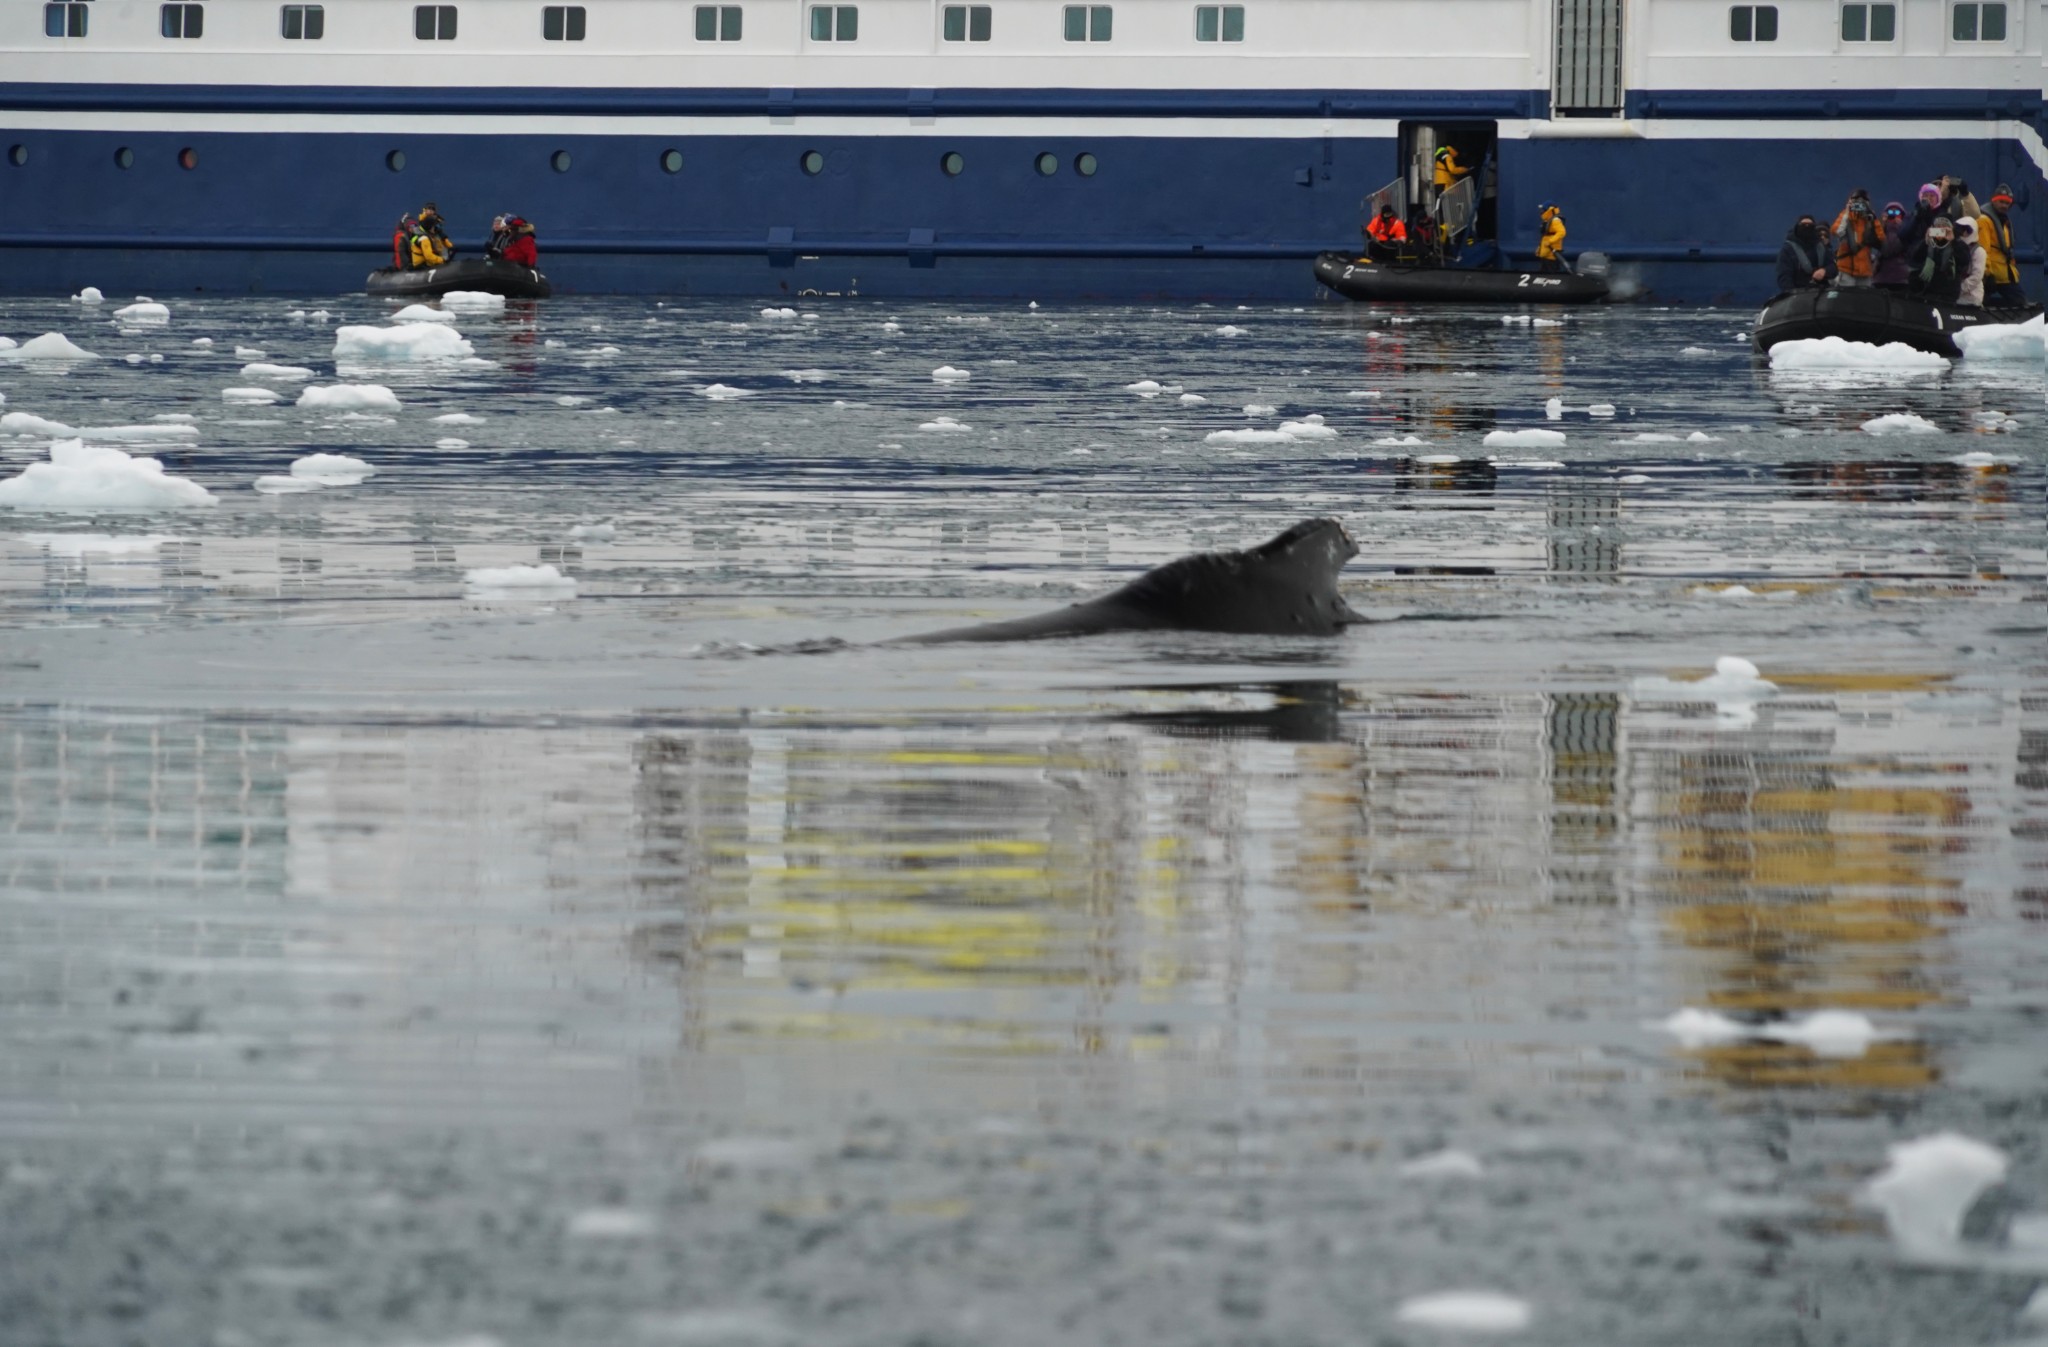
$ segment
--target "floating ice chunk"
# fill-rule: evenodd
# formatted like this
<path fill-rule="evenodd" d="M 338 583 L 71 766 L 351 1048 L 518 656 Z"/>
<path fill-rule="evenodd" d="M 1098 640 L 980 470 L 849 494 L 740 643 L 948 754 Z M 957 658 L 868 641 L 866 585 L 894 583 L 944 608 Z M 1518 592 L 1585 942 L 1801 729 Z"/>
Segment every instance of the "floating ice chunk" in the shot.
<path fill-rule="evenodd" d="M 1563 399 L 1556 395 L 1546 401 L 1545 408 L 1546 419 L 1554 421 L 1563 419 L 1565 409 Z"/>
<path fill-rule="evenodd" d="M 74 302 L 86 305 L 98 305 L 104 303 L 104 296 L 98 288 L 91 286 L 87 286 L 72 297 Z"/>
<path fill-rule="evenodd" d="M 269 380 L 281 382 L 301 382 L 315 378 L 315 372 L 311 368 L 258 362 L 245 365 L 241 372 L 243 377 L 256 380 Z"/>
<path fill-rule="evenodd" d="M 1688 346 L 1681 349 L 1678 354 L 1684 358 L 1713 357 L 1716 353 L 1707 348 L 1698 346 Z"/>
<path fill-rule="evenodd" d="M 137 353 L 130 353 L 123 357 L 125 362 L 132 365 L 139 365 L 145 363 L 146 358 L 143 354 Z"/>
<path fill-rule="evenodd" d="M 885 321 L 881 326 L 881 330 L 885 332 L 894 333 L 901 331 L 901 324 L 893 321 Z"/>
<path fill-rule="evenodd" d="M 1478 1158 L 1466 1152 L 1454 1149 L 1445 1149 L 1410 1160 L 1400 1167 L 1401 1176 L 1412 1178 L 1477 1178 L 1483 1176 L 1484 1168 Z"/>
<path fill-rule="evenodd" d="M 378 327 L 363 325 L 346 325 L 336 328 L 334 354 L 338 361 L 362 363 L 388 363 L 450 359 L 474 355 L 474 346 L 451 328 L 431 323 L 410 323 L 396 327 Z"/>
<path fill-rule="evenodd" d="M 1592 403 L 1586 409 L 1589 416 L 1596 418 L 1611 418 L 1616 415 L 1616 408 L 1613 403 Z"/>
<path fill-rule="evenodd" d="M 1862 422 L 1861 429 L 1866 433 L 1874 435 L 1909 434 L 1940 434 L 1941 427 L 1913 413 L 1891 413 Z"/>
<path fill-rule="evenodd" d="M 1719 438 L 1700 431 L 1693 431 L 1684 438 L 1690 443 L 1708 443 L 1719 442 Z"/>
<path fill-rule="evenodd" d="M 541 598 L 575 598 L 577 586 L 574 578 L 563 576 L 555 565 L 548 564 L 536 566 L 518 565 L 496 568 L 476 568 L 465 571 L 465 584 L 473 591 L 488 595 Z"/>
<path fill-rule="evenodd" d="M 622 353 L 622 348 L 612 345 L 601 345 L 591 349 L 587 354 L 592 356 L 603 357 L 613 356 Z"/>
<path fill-rule="evenodd" d="M 345 455 L 317 453 L 293 460 L 289 470 L 292 477 L 308 479 L 325 485 L 354 485 L 374 474 L 377 470 L 364 460 Z"/>
<path fill-rule="evenodd" d="M 1226 324 L 1215 329 L 1215 335 L 1228 338 L 1240 337 L 1247 334 L 1247 330 L 1230 324 Z"/>
<path fill-rule="evenodd" d="M 590 401 L 590 397 L 578 395 L 558 395 L 552 400 L 556 405 L 567 407 L 579 406 Z M 714 388 L 724 387 L 721 385 L 713 385 Z M 732 390 L 737 393 L 743 390 Z"/>
<path fill-rule="evenodd" d="M 193 425 L 177 423 L 78 428 L 24 412 L 10 412 L 0 416 L 0 431 L 58 439 L 76 438 L 100 442 L 181 442 L 196 439 L 199 433 Z"/>
<path fill-rule="evenodd" d="M 1537 317 L 1532 320 L 1532 325 L 1537 327 L 1565 326 L 1565 319 Z"/>
<path fill-rule="evenodd" d="M 1522 460 L 1508 459 L 1496 459 L 1496 464 L 1501 467 L 1510 467 L 1533 470 L 1560 470 L 1567 466 L 1562 461 L 1535 459 Z"/>
<path fill-rule="evenodd" d="M 1652 1026 L 1675 1037 L 1684 1048 L 1695 1049 L 1722 1043 L 1745 1040 L 1751 1036 L 1751 1027 L 1717 1012 L 1687 1007 Z"/>
<path fill-rule="evenodd" d="M 295 309 L 287 312 L 286 315 L 287 320 L 295 323 L 303 323 L 308 319 L 307 311 L 300 309 Z"/>
<path fill-rule="evenodd" d="M 1757 592 L 1743 585 L 1735 584 L 1718 589 L 1710 589 L 1706 591 L 1715 597 L 1726 599 L 1744 599 L 1757 597 Z"/>
<path fill-rule="evenodd" d="M 1392 436 L 1377 438 L 1370 443 L 1375 447 L 1403 447 L 1428 445 L 1430 441 L 1414 435 L 1398 436 Z"/>
<path fill-rule="evenodd" d="M 324 322 L 331 321 L 332 316 L 329 311 L 322 309 L 317 309 L 310 312 L 307 316 L 309 321 L 318 322 Z"/>
<path fill-rule="evenodd" d="M 1278 410 L 1276 406 L 1254 403 L 1245 405 L 1242 410 L 1247 417 L 1264 417 L 1276 415 Z"/>
<path fill-rule="evenodd" d="M 956 433 L 972 431 L 973 427 L 963 423 L 950 416 L 940 415 L 932 421 L 923 423 L 918 427 L 920 431 L 939 433 Z"/>
<path fill-rule="evenodd" d="M 190 344 L 203 347 L 209 347 L 215 344 L 213 338 L 209 337 L 197 337 L 192 339 Z"/>
<path fill-rule="evenodd" d="M 167 324 L 170 319 L 170 311 L 166 305 L 145 300 L 117 309 L 113 315 L 118 324 L 133 327 L 160 326 Z"/>
<path fill-rule="evenodd" d="M 1616 483 L 1624 485 L 1647 485 L 1654 479 L 1644 474 L 1636 473 L 1622 475 L 1615 478 Z"/>
<path fill-rule="evenodd" d="M 1283 421 L 1278 428 L 1280 432 L 1296 439 L 1314 439 L 1335 438 L 1339 432 L 1324 424 L 1324 417 L 1319 414 L 1310 414 L 1297 421 Z"/>
<path fill-rule="evenodd" d="M 1418 455 L 1413 459 L 1417 464 L 1427 466 L 1449 466 L 1457 464 L 1463 461 L 1460 455 L 1443 453 L 1439 454 Z"/>
<path fill-rule="evenodd" d="M 15 363 L 30 361 L 80 361 L 100 358 L 97 354 L 84 349 L 69 340 L 64 334 L 52 332 L 43 334 L 20 344 L 0 350 L 0 361 Z"/>
<path fill-rule="evenodd" d="M 1366 390 L 1354 390 L 1345 392 L 1344 396 L 1349 399 L 1379 400 L 1385 395 L 1381 391 Z"/>
<path fill-rule="evenodd" d="M 81 439 L 58 440 L 50 446 L 50 459 L 29 464 L 19 475 L 0 481 L 0 505 L 27 510 L 146 510 L 213 505 L 214 494 L 193 481 L 167 474 L 159 460 L 132 456 L 117 448 L 86 445 Z"/>
<path fill-rule="evenodd" d="M 1650 432 L 1644 432 L 1633 436 L 1631 442 L 1638 443 L 1676 443 L 1681 441 L 1681 437 L 1674 434 Z"/>
<path fill-rule="evenodd" d="M 435 440 L 433 447 L 443 450 L 461 450 L 471 447 L 471 443 L 465 439 L 454 437 L 446 437 Z"/>
<path fill-rule="evenodd" d="M 1872 1042 L 1889 1036 L 1877 1029 L 1865 1015 L 1856 1012 L 1836 1010 L 1819 1010 L 1799 1020 L 1766 1024 L 1758 1029 L 1758 1036 L 1774 1041 L 1806 1046 L 1822 1057 L 1851 1058 L 1863 1056 Z"/>
<path fill-rule="evenodd" d="M 280 401 L 281 395 L 272 389 L 259 387 L 229 387 L 222 390 L 222 398 L 225 402 L 239 404 L 263 405 Z"/>
<path fill-rule="evenodd" d="M 2043 316 L 2038 315 L 2020 324 L 1997 323 L 1961 329 L 1953 334 L 1953 339 L 1967 359 L 1982 361 L 2017 360 L 2040 363 L 2048 353 L 2048 341 L 2044 341 Z"/>
<path fill-rule="evenodd" d="M 52 534 L 23 534 L 19 540 L 33 546 L 39 546 L 52 556 L 79 559 L 91 556 L 122 556 L 156 551 L 165 543 L 179 540 L 171 535 L 115 535 L 84 533 L 56 533 Z"/>
<path fill-rule="evenodd" d="M 2018 1316 L 2023 1322 L 2038 1323 L 2048 1323 L 2048 1285 L 2036 1288 L 2026 1303 L 2022 1306 Z"/>
<path fill-rule="evenodd" d="M 1208 399 L 1201 395 L 1190 393 L 1182 393 L 1178 400 L 1181 405 L 1188 406 L 1206 405 Z"/>
<path fill-rule="evenodd" d="M 506 307 L 506 300 L 504 296 L 487 292 L 451 291 L 440 296 L 439 303 L 444 310 L 460 313 L 489 313 L 502 312 Z"/>
<path fill-rule="evenodd" d="M 701 396 L 714 401 L 731 400 L 754 396 L 751 390 L 725 385 L 721 383 L 714 383 L 698 390 Z"/>
<path fill-rule="evenodd" d="M 760 315 L 762 319 L 774 321 L 795 320 L 798 316 L 798 312 L 795 308 L 781 307 L 771 307 L 760 310 Z"/>
<path fill-rule="evenodd" d="M 554 338 L 547 338 L 542 341 L 543 348 L 566 348 L 570 345 L 566 341 Z"/>
<path fill-rule="evenodd" d="M 346 410 L 375 409 L 398 410 L 401 404 L 396 395 L 386 386 L 374 384 L 338 384 L 327 386 L 315 386 L 304 389 L 295 404 L 301 407 Z"/>
<path fill-rule="evenodd" d="M 259 361 L 267 358 L 267 352 L 258 348 L 238 346 L 234 348 L 235 358 L 252 361 Z"/>
<path fill-rule="evenodd" d="M 469 425 L 480 424 L 484 421 L 483 417 L 460 412 L 442 414 L 431 418 L 431 423 L 447 425 Z"/>
<path fill-rule="evenodd" d="M 1903 343 L 1872 344 L 1829 336 L 1783 341 L 1772 347 L 1769 356 L 1773 369 L 1826 368 L 1881 368 L 1911 370 L 1937 370 L 1948 368 L 1948 359 L 1941 355 L 1917 350 Z"/>
<path fill-rule="evenodd" d="M 1532 1316 L 1528 1301 L 1491 1291 L 1465 1290 L 1438 1293 L 1404 1300 L 1398 1305 L 1396 1316 L 1399 1322 L 1432 1328 L 1471 1333 L 1500 1333 L 1520 1331 L 1529 1326 Z"/>
<path fill-rule="evenodd" d="M 288 475 L 266 475 L 257 477 L 251 485 L 257 493 L 274 495 L 306 493 L 319 490 L 322 483 L 314 479 Z"/>
<path fill-rule="evenodd" d="M 945 383 L 966 381 L 972 377 L 970 370 L 945 365 L 933 370 L 931 376 L 934 381 Z"/>
<path fill-rule="evenodd" d="M 615 524 L 608 522 L 573 526 L 569 531 L 570 538 L 580 541 L 607 542 L 614 540 L 617 531 Z"/>
<path fill-rule="evenodd" d="M 1754 699 L 1776 696 L 1776 685 L 1760 677 L 1758 667 L 1747 659 L 1735 656 L 1720 656 L 1715 663 L 1715 672 L 1691 685 L 1695 690 L 1708 693 L 1717 698 L 1736 696 Z"/>
<path fill-rule="evenodd" d="M 1505 326 L 1528 326 L 1533 322 L 1530 315 L 1503 315 L 1499 321 Z"/>
<path fill-rule="evenodd" d="M 1136 382 L 1124 385 L 1124 389 L 1145 398 L 1157 397 L 1164 389 L 1164 385 L 1155 380 L 1145 379 Z"/>
<path fill-rule="evenodd" d="M 1494 430 L 1484 435 L 1483 444 L 1487 447 L 1526 448 L 1553 447 L 1563 445 L 1567 440 L 1566 432 L 1539 428 L 1528 428 L 1519 430 Z"/>
<path fill-rule="evenodd" d="M 422 304 L 414 304 L 405 307 L 390 315 L 390 321 L 405 324 L 416 323 L 455 324 L 457 315 Z"/>
<path fill-rule="evenodd" d="M 827 371 L 820 369 L 793 369 L 782 371 L 782 377 L 788 378 L 794 383 L 820 383 L 828 380 L 832 377 Z"/>
<path fill-rule="evenodd" d="M 1981 1192 L 2004 1179 L 2009 1163 L 2007 1155 L 1992 1146 L 1950 1131 L 1887 1147 L 1890 1164 L 1863 1189 L 1863 1199 L 1883 1212 L 1894 1239 L 1908 1253 L 1915 1256 L 1941 1258 L 1955 1252 L 1960 1243 L 1964 1217 Z"/>
<path fill-rule="evenodd" d="M 191 423 L 198 419 L 191 413 L 160 413 L 152 416 L 152 421 L 170 423 Z M 0 397 L 0 402 L 4 402 L 4 397 Z"/>
<path fill-rule="evenodd" d="M 1949 462 L 1955 465 L 1970 468 L 1984 468 L 1994 466 L 2002 461 L 1999 456 L 1983 451 L 1971 451 L 1949 458 Z"/>
<path fill-rule="evenodd" d="M 1239 429 L 1214 431 L 1205 436 L 1205 441 L 1213 443 L 1293 443 L 1296 437 L 1282 429 Z"/>
<path fill-rule="evenodd" d="M 652 1214 L 627 1208 L 609 1207 L 587 1209 L 574 1214 L 567 1223 L 566 1234 L 571 1238 L 606 1239 L 634 1239 L 653 1235 L 659 1226 Z"/>

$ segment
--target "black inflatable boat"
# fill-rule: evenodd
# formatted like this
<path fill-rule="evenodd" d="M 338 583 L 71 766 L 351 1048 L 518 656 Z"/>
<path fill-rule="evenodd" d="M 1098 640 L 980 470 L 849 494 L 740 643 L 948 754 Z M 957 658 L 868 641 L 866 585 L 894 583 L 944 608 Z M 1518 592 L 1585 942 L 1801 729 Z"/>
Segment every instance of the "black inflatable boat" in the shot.
<path fill-rule="evenodd" d="M 1827 288 L 1780 294 L 1765 307 L 1755 328 L 1754 341 L 1760 352 L 1786 340 L 1833 337 L 1873 344 L 1902 343 L 1919 350 L 1950 357 L 1962 355 L 1952 336 L 1958 331 L 1974 327 L 2021 322 L 2043 312 L 2040 305 L 2009 309 L 1966 308 L 1936 305 L 1900 292 L 1867 288 Z"/>
<path fill-rule="evenodd" d="M 454 291 L 484 292 L 512 298 L 548 298 L 553 290 L 547 278 L 539 271 L 498 258 L 462 257 L 437 267 L 403 270 L 387 267 L 371 272 L 365 286 L 371 296 L 408 297 L 436 297 Z"/>
<path fill-rule="evenodd" d="M 1337 252 L 1320 253 L 1314 264 L 1315 277 L 1330 290 L 1353 300 L 1369 301 L 1507 305 L 1591 303 L 1606 299 L 1610 289 L 1604 275 L 1502 271 L 1380 263 Z"/>

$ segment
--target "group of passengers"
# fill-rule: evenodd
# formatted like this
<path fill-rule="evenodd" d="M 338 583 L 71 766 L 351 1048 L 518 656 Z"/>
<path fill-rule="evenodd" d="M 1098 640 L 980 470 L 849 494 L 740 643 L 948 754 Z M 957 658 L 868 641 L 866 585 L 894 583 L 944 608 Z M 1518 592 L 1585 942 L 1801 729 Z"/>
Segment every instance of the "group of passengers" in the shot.
<path fill-rule="evenodd" d="M 416 216 L 402 215 L 393 236 L 393 268 L 403 270 L 439 266 L 448 262 L 457 249 L 434 202 L 427 202 Z M 490 236 L 485 246 L 485 256 L 532 268 L 538 265 L 536 230 L 531 223 L 516 215 L 500 214 L 493 219 Z"/>
<path fill-rule="evenodd" d="M 2014 196 L 2004 183 L 1995 188 L 1986 211 L 1961 178 L 1945 176 L 1920 188 L 1912 215 L 1896 200 L 1877 211 L 1865 189 L 1855 189 L 1829 229 L 1811 215 L 1802 215 L 1787 234 L 1779 252 L 1775 274 L 1780 293 L 1832 285 L 1841 288 L 1873 287 L 1908 292 L 1934 303 L 1962 307 L 2022 308 L 2028 302 L 2019 280 L 2010 210 Z"/>
<path fill-rule="evenodd" d="M 1434 211 L 1419 204 L 1410 206 L 1406 220 L 1397 216 L 1392 205 L 1384 202 L 1364 226 L 1368 258 L 1375 261 L 1442 264 L 1444 251 L 1454 243 L 1442 228 Z M 1563 254 L 1567 229 L 1559 206 L 1546 200 L 1537 207 L 1542 232 L 1537 249 L 1538 271 L 1555 273 L 1569 270 Z M 1455 146 L 1446 145 L 1436 151 L 1431 165 L 1435 201 L 1441 203 L 1443 196 L 1474 171 L 1460 161 Z"/>

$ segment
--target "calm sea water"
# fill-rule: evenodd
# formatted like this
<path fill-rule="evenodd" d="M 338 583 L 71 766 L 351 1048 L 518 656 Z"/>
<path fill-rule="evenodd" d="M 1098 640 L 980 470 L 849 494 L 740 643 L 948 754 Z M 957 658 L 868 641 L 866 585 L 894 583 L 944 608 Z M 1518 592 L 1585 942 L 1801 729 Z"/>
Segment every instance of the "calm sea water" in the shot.
<path fill-rule="evenodd" d="M 1925 377 L 1778 376 L 1751 361 L 1744 312 L 1611 309 L 1535 326 L 1472 311 L 944 308 L 831 302 L 784 317 L 733 304 L 566 300 L 458 322 L 480 360 L 342 371 L 395 392 L 399 409 L 355 414 L 222 400 L 256 358 L 336 379 L 334 327 L 390 312 L 350 299 L 172 301 L 169 325 L 122 331 L 110 310 L 21 300 L 0 307 L 7 336 L 62 330 L 101 360 L 0 368 L 5 409 L 83 428 L 193 421 L 196 438 L 147 450 L 218 496 L 208 509 L 0 515 L 0 1342 L 251 1344 L 1462 1342 L 1400 1313 L 1415 1296 L 1486 1289 L 1526 1303 L 1522 1343 L 2005 1343 L 2048 1332 L 2025 1308 L 2048 1264 L 2048 942 L 2048 413 L 2038 364 L 1963 365 Z M 1244 546 L 1326 513 L 1361 540 L 1344 593 L 1377 621 L 1332 641 L 1149 633 L 1015 646 L 885 647 L 879 639 L 1066 604 L 1195 548 Z M 2011 1163 L 1942 1258 L 1904 1249 L 1859 1194 L 1894 1144 L 1952 1130 L 2001 1149 Z M 1866 1016 L 1876 1041 L 1681 1040 L 1657 1026 L 1687 1007 L 1757 1026 L 1827 1010 Z M 374 464 L 362 485 L 268 495 L 250 484 L 318 451 Z M 574 578 L 576 594 L 514 598 L 467 583 L 470 570 L 542 563 Z M 1725 655 L 1752 660 L 1771 689 L 1690 688 Z M 48 433 L 0 437 L 0 477 L 47 455 Z M 1863 423 L 1904 411 L 1934 430 L 1874 436 Z M 1487 432 L 1549 430 L 1563 443 L 1486 447 Z"/>

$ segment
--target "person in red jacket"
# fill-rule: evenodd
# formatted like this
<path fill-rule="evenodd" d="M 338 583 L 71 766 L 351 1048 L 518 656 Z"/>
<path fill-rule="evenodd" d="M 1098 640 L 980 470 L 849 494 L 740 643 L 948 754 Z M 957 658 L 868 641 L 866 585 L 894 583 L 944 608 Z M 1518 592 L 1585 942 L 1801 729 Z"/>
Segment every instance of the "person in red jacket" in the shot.
<path fill-rule="evenodd" d="M 1397 244 L 1404 244 L 1409 237 L 1402 221 L 1395 215 L 1391 204 L 1382 204 L 1377 215 L 1364 226 L 1370 259 L 1378 261 L 1393 261 L 1398 253 Z"/>
<path fill-rule="evenodd" d="M 404 270 L 410 268 L 411 238 L 415 230 L 415 223 L 410 215 L 402 215 L 392 237 L 393 255 L 393 269 Z"/>
<path fill-rule="evenodd" d="M 506 221 L 506 227 L 510 237 L 502 249 L 502 256 L 508 261 L 530 268 L 537 268 L 537 248 L 534 225 L 515 215 Z"/>

